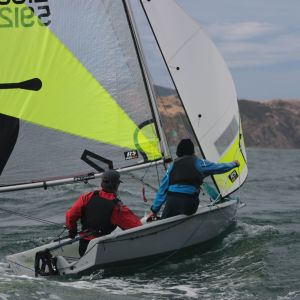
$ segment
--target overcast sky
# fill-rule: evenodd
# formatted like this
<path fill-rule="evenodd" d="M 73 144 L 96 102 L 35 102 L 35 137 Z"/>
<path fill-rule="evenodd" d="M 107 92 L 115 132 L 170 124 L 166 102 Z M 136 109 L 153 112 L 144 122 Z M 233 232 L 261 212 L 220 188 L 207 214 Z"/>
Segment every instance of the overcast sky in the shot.
<path fill-rule="evenodd" d="M 236 85 L 238 98 L 260 100 L 280 98 L 285 99 L 300 99 L 300 0 L 176 0 L 180 5 L 185 8 L 188 13 L 195 18 L 215 43 L 228 65 Z M 149 43 L 151 39 L 145 33 L 144 39 Z M 168 84 L 162 77 L 160 81 L 164 86 Z"/>

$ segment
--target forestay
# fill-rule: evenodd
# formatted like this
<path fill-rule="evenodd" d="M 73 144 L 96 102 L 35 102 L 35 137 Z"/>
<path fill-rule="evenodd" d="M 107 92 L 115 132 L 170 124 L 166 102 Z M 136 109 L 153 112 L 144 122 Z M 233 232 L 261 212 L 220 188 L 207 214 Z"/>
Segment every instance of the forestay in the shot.
<path fill-rule="evenodd" d="M 95 172 L 94 163 L 99 165 L 99 156 L 104 157 L 106 166 L 112 163 L 114 168 L 124 168 L 130 166 L 159 160 L 162 156 L 157 128 L 154 124 L 150 98 L 132 35 L 124 1 L 94 0 L 25 1 L 9 1 L 1 1 L 0 10 L 0 38 L 3 45 L 0 49 L 1 63 L 0 86 L 0 137 L 1 141 L 0 160 L 0 185 L 4 186 L 50 178 L 79 175 L 76 180 L 91 172 Z M 17 83 L 37 78 L 31 85 L 25 86 Z"/>
<path fill-rule="evenodd" d="M 193 129 L 204 157 L 209 160 L 217 162 L 229 162 L 233 160 L 240 160 L 240 168 L 225 174 L 214 176 L 214 181 L 222 196 L 226 196 L 236 190 L 245 180 L 248 172 L 246 162 L 246 157 L 235 88 L 231 75 L 223 59 L 214 45 L 197 23 L 182 10 L 175 1 L 171 0 L 141 0 L 143 7 L 168 69 Z"/>

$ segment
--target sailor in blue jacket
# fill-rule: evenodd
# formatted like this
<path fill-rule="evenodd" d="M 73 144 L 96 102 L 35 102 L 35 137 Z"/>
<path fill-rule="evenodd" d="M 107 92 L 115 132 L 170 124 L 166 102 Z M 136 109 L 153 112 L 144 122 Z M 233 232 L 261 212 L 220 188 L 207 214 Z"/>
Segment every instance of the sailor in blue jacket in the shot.
<path fill-rule="evenodd" d="M 200 188 L 204 178 L 210 175 L 219 174 L 227 172 L 234 168 L 240 166 L 239 161 L 234 161 L 230 163 L 214 163 L 207 160 L 200 159 L 195 155 L 193 142 L 189 139 L 182 139 L 178 145 L 176 153 L 178 157 L 168 169 L 161 182 L 161 184 L 153 203 L 149 217 L 155 217 L 164 203 L 166 203 L 165 207 L 162 213 L 162 218 L 166 218 L 177 215 L 182 214 L 190 215 L 196 212 L 199 204 L 199 196 Z"/>

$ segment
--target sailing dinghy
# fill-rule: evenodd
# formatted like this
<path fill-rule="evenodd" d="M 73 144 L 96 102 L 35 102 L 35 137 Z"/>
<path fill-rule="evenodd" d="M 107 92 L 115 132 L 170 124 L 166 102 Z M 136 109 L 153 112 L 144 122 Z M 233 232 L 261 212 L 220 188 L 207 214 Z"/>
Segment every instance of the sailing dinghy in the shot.
<path fill-rule="evenodd" d="M 80 258 L 78 254 L 78 238 L 58 241 L 6 257 L 10 265 L 17 274 L 38 275 L 78 274 L 121 262 L 175 251 L 211 240 L 221 234 L 234 222 L 239 202 L 228 195 L 239 189 L 247 177 L 246 155 L 235 89 L 232 78 L 225 63 L 214 45 L 194 20 L 173 0 L 130 1 L 126 0 L 62 0 L 58 1 L 47 1 L 42 5 L 33 1 L 9 1 L 0 5 L 0 38 L 7 46 L 0 48 L 1 60 L 0 89 L 0 134 L 2 145 L 0 151 L 0 192 L 20 191 L 25 189 L 44 188 L 46 193 L 51 193 L 51 186 L 85 182 L 101 177 L 104 170 L 113 169 L 123 173 L 168 163 L 172 158 L 170 145 L 178 143 L 180 136 L 171 135 L 168 121 L 173 115 L 166 110 L 162 113 L 159 108 L 162 104 L 156 96 L 134 9 L 137 5 L 147 21 L 177 95 L 186 120 L 182 126 L 186 126 L 190 137 L 195 141 L 203 158 L 217 162 L 240 161 L 240 167 L 224 174 L 213 176 L 212 181 L 215 200 L 208 205 L 201 206 L 193 216 L 179 216 L 147 223 L 140 227 L 124 231 L 117 230 L 108 235 L 91 240 L 84 256 Z"/>

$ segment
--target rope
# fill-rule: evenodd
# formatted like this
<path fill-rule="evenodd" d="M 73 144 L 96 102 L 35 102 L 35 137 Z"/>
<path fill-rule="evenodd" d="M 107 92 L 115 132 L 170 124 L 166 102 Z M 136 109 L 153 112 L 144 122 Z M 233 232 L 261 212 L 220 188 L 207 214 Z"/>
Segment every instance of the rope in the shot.
<path fill-rule="evenodd" d="M 61 233 L 57 235 L 56 239 L 53 241 L 58 241 L 59 242 L 66 237 L 61 237 L 63 233 L 64 233 L 67 228 L 64 226 L 62 232 Z"/>
<path fill-rule="evenodd" d="M 31 220 L 50 225 L 62 226 L 61 224 L 47 220 L 31 216 L 27 215 L 26 214 L 11 210 L 2 208 L 0 208 L 0 210 L 7 213 L 16 215 L 21 216 L 27 219 Z"/>
<path fill-rule="evenodd" d="M 160 185 L 160 179 L 158 170 L 158 166 L 156 164 L 156 169 L 158 184 L 159 187 Z"/>
<path fill-rule="evenodd" d="M 134 179 L 141 182 L 144 185 L 150 188 L 154 191 L 156 192 L 157 190 L 157 188 L 148 183 L 144 182 L 144 178 L 148 170 L 147 169 L 151 167 L 151 165 L 146 169 L 145 174 L 140 178 L 133 174 L 132 173 L 128 173 L 128 175 L 129 175 Z"/>

